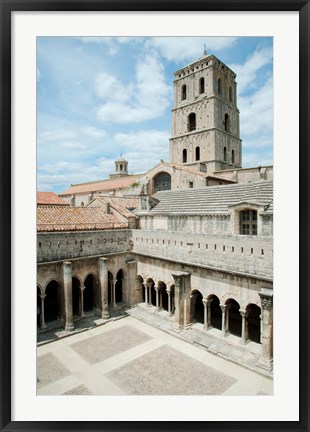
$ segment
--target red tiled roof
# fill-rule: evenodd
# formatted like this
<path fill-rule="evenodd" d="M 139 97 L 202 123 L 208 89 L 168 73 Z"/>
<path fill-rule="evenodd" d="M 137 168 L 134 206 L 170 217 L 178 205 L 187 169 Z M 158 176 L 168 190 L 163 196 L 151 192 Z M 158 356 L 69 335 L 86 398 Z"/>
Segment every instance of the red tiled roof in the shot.
<path fill-rule="evenodd" d="M 67 206 L 69 207 L 57 206 L 37 206 L 37 231 L 65 231 L 88 230 L 122 229 L 128 228 L 128 224 L 120 221 L 113 215 L 105 213 L 103 208 L 93 207 L 75 207 Z"/>
<path fill-rule="evenodd" d="M 68 206 L 69 204 L 66 202 L 56 194 L 53 192 L 37 192 L 37 205 L 64 205 Z"/>
<path fill-rule="evenodd" d="M 117 197 L 104 197 L 100 196 L 95 198 L 94 201 L 97 199 L 101 204 L 107 203 L 119 213 L 125 217 L 132 217 L 133 215 L 132 211 L 138 209 L 139 207 L 139 198 Z"/>
<path fill-rule="evenodd" d="M 115 179 L 110 179 L 92 182 L 81 184 L 71 185 L 73 186 L 58 195 L 64 195 L 80 193 L 84 193 L 102 191 L 111 191 L 115 189 L 119 189 L 126 188 L 132 185 L 138 178 L 142 176 L 142 174 L 132 175 Z"/>

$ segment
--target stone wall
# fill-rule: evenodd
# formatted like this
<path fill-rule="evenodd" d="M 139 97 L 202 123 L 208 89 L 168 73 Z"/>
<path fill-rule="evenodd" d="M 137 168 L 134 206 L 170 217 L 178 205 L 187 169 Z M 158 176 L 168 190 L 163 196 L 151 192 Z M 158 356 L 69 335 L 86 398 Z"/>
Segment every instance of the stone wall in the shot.
<path fill-rule="evenodd" d="M 130 244 L 131 230 L 105 230 L 101 231 L 62 232 L 48 233 L 37 233 L 37 263 L 61 260 L 66 260 L 72 258 L 82 258 L 97 255 L 102 255 L 114 253 L 122 253 L 130 250 Z"/>
<path fill-rule="evenodd" d="M 155 232 L 140 230 L 133 230 L 132 234 L 133 238 L 133 253 L 139 254 L 171 260 L 185 264 L 191 264 L 225 270 L 229 272 L 243 273 L 271 280 L 273 275 L 273 243 L 271 238 L 254 236 L 235 236 L 215 235 L 193 234 L 184 236 L 181 232 L 173 232 L 159 231 Z"/>

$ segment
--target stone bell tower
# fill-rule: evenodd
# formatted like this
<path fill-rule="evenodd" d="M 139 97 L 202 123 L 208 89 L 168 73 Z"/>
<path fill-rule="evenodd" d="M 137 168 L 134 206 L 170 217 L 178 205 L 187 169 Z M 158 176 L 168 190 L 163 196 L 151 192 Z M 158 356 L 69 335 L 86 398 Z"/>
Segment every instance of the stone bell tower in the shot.
<path fill-rule="evenodd" d="M 128 161 L 123 158 L 122 155 L 114 162 L 115 164 L 115 171 L 109 175 L 111 179 L 112 178 L 119 178 L 124 176 L 128 176 Z"/>
<path fill-rule="evenodd" d="M 211 173 L 218 170 L 236 168 L 241 168 L 242 162 L 239 117 L 239 111 L 237 107 L 237 91 L 236 74 L 213 55 L 209 55 L 205 52 L 203 56 L 193 63 L 175 72 L 174 89 L 174 107 L 172 111 L 172 137 L 170 141 L 170 158 L 171 162 L 197 167 L 197 169 Z"/>

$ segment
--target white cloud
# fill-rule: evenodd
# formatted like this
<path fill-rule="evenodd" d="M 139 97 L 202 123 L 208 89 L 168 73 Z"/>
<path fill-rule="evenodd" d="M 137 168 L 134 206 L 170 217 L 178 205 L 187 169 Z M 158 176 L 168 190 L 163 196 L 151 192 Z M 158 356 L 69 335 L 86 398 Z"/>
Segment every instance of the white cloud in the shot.
<path fill-rule="evenodd" d="M 38 138 L 40 142 L 43 141 L 47 142 L 49 141 L 53 141 L 68 140 L 76 138 L 77 134 L 75 131 L 67 129 L 53 129 L 55 130 L 50 130 L 40 133 Z"/>
<path fill-rule="evenodd" d="M 96 80 L 96 86 L 98 95 L 105 98 L 105 103 L 100 106 L 97 111 L 97 116 L 100 121 L 123 124 L 132 123 L 136 123 L 160 117 L 169 105 L 171 88 L 165 83 L 163 67 L 156 56 L 147 54 L 144 58 L 140 58 L 136 65 L 136 81 L 125 85 L 109 74 L 100 74 Z"/>
<path fill-rule="evenodd" d="M 238 85 L 238 92 L 240 95 L 249 88 L 253 87 L 257 87 L 256 82 L 259 70 L 263 67 L 267 65 L 272 63 L 273 52 L 272 48 L 268 47 L 269 48 L 262 48 L 256 51 L 248 58 L 244 64 L 231 64 L 230 67 L 237 75 Z"/>
<path fill-rule="evenodd" d="M 170 37 L 152 37 L 147 40 L 147 47 L 151 48 L 155 48 L 167 59 L 171 61 L 177 61 L 192 60 L 198 58 L 204 54 L 204 44 L 208 53 L 211 54 L 213 50 L 220 50 L 232 46 L 238 38 L 236 37 Z"/>
<path fill-rule="evenodd" d="M 81 128 L 81 132 L 85 135 L 91 138 L 97 139 L 102 138 L 105 136 L 106 136 L 106 132 L 104 130 L 93 127 L 88 126 L 88 127 Z"/>

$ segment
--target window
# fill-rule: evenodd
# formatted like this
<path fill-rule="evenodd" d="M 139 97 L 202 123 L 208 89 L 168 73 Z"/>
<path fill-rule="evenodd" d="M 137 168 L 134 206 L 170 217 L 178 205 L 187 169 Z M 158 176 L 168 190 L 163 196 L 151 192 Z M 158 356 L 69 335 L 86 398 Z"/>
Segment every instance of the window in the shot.
<path fill-rule="evenodd" d="M 232 89 L 231 85 L 229 88 L 229 101 L 232 102 L 233 102 Z"/>
<path fill-rule="evenodd" d="M 186 94 L 186 85 L 184 85 L 186 84 L 182 85 L 181 90 L 181 100 L 186 100 L 187 95 Z"/>
<path fill-rule="evenodd" d="M 195 113 L 191 113 L 190 115 L 189 113 L 188 120 L 188 131 L 191 131 L 196 130 L 196 115 Z"/>
<path fill-rule="evenodd" d="M 185 149 L 183 149 L 182 158 L 182 162 L 185 163 L 187 162 L 187 150 Z"/>
<path fill-rule="evenodd" d="M 218 87 L 217 91 L 218 89 L 218 94 L 221 94 L 222 92 L 222 83 L 220 77 L 218 80 Z"/>
<path fill-rule="evenodd" d="M 203 76 L 201 79 L 200 77 L 199 84 L 199 92 L 200 94 L 204 93 L 205 82 Z"/>
<path fill-rule="evenodd" d="M 257 235 L 257 211 L 255 210 L 242 210 L 244 211 L 240 211 L 240 234 L 245 235 Z"/>
<path fill-rule="evenodd" d="M 224 161 L 227 162 L 227 149 L 228 148 L 224 147 Z"/>
<path fill-rule="evenodd" d="M 194 185 L 192 181 L 189 181 L 189 188 L 193 188 Z"/>
<path fill-rule="evenodd" d="M 230 132 L 230 119 L 228 114 L 226 112 L 224 122 L 225 131 Z"/>
<path fill-rule="evenodd" d="M 235 154 L 233 149 L 232 151 L 232 155 L 231 159 L 232 163 L 235 163 Z"/>
<path fill-rule="evenodd" d="M 195 150 L 195 160 L 198 161 L 200 160 L 200 148 L 198 145 Z"/>

